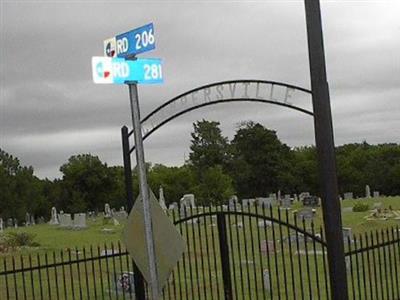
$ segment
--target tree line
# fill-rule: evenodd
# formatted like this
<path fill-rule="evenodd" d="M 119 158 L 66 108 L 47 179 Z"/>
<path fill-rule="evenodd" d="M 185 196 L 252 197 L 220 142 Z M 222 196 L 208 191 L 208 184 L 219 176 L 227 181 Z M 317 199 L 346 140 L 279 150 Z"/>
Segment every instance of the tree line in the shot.
<path fill-rule="evenodd" d="M 164 165 L 147 163 L 149 186 L 157 196 L 159 187 L 163 187 L 166 203 L 178 202 L 183 194 L 191 193 L 195 194 L 196 202 L 203 205 L 226 203 L 231 195 L 235 194 L 240 198 L 252 198 L 275 193 L 279 190 L 284 194 L 300 193 L 306 191 L 318 195 L 319 182 L 315 146 L 291 148 L 279 140 L 275 131 L 267 129 L 259 123 L 245 122 L 240 124 L 231 140 L 223 136 L 218 122 L 202 120 L 194 123 L 191 138 L 189 159 L 181 166 L 169 167 Z M 60 168 L 63 177 L 53 180 L 36 178 L 32 167 L 22 166 L 17 158 L 0 148 L 0 217 L 6 218 L 10 217 L 17 218 L 20 222 L 24 220 L 26 212 L 39 216 L 49 217 L 52 206 L 70 213 L 92 210 L 102 211 L 106 202 L 116 208 L 126 205 L 123 166 L 109 166 L 93 154 L 80 154 L 72 156 Z M 364 142 L 344 145 L 336 148 L 336 153 L 339 188 L 340 193 L 353 192 L 355 196 L 364 196 L 367 183 L 374 190 L 386 195 L 400 195 L 400 145 L 393 143 L 374 145 Z M 133 171 L 134 195 L 138 195 L 138 181 L 136 170 Z"/>

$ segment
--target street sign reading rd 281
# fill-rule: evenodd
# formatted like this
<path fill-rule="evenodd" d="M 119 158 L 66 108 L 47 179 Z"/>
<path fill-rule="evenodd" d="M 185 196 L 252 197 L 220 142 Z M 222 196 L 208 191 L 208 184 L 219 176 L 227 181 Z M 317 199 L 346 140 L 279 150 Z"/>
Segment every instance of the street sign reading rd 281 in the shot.
<path fill-rule="evenodd" d="M 93 80 L 95 83 L 122 84 L 132 81 L 133 82 L 148 84 L 157 83 L 162 83 L 163 81 L 161 59 L 148 59 L 126 60 L 122 58 L 98 57 L 92 57 L 92 70 Z"/>
<path fill-rule="evenodd" d="M 124 58 L 134 56 L 134 55 L 155 49 L 155 45 L 154 28 L 152 23 L 151 23 L 138 28 L 111 38 L 104 41 L 104 55 L 108 57 L 119 57 Z"/>

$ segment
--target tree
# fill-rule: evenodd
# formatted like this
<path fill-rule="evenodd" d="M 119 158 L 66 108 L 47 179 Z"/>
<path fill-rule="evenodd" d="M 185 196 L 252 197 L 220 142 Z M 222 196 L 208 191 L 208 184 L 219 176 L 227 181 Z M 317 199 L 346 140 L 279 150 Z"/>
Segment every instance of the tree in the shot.
<path fill-rule="evenodd" d="M 313 145 L 308 147 L 302 147 L 296 148 L 292 151 L 294 156 L 293 171 L 293 175 L 295 178 L 294 190 L 298 193 L 305 192 L 309 192 L 313 194 L 318 194 L 319 189 L 318 172 L 316 149 Z"/>
<path fill-rule="evenodd" d="M 293 186 L 294 178 L 291 172 L 293 160 L 293 157 L 289 147 L 279 141 L 275 131 L 269 130 L 264 127 L 260 124 L 251 122 L 246 122 L 241 124 L 234 137 L 231 143 L 232 160 L 230 166 L 230 174 L 234 181 L 235 187 L 240 197 L 254 197 L 266 195 L 279 189 L 291 192 L 288 187 Z"/>
<path fill-rule="evenodd" d="M 15 218 L 20 222 L 25 221 L 25 215 L 28 211 L 31 214 L 38 215 L 42 210 L 45 200 L 43 193 L 43 182 L 33 175 L 34 169 L 30 166 L 28 167 L 20 165 L 19 159 L 12 156 L 0 148 L 0 215 L 3 217 L 10 217 Z"/>
<path fill-rule="evenodd" d="M 223 137 L 219 127 L 220 123 L 213 121 L 208 121 L 204 119 L 193 124 L 195 130 L 191 134 L 192 138 L 191 142 L 189 158 L 189 164 L 194 174 L 197 183 L 195 189 L 195 194 L 198 201 L 204 205 L 213 204 L 219 204 L 225 202 L 233 194 L 232 179 L 223 171 L 227 168 L 229 160 L 229 146 L 228 139 Z"/>
<path fill-rule="evenodd" d="M 192 138 L 190 147 L 189 162 L 200 177 L 202 173 L 210 167 L 213 167 L 219 165 L 226 166 L 228 159 L 228 138 L 223 137 L 219 127 L 220 123 L 213 121 L 208 121 L 203 119 L 202 121 L 198 121 L 193 124 L 194 128 L 194 132 L 190 133 Z"/>
<path fill-rule="evenodd" d="M 231 178 L 223 172 L 221 165 L 216 165 L 218 166 L 208 168 L 203 175 L 202 180 L 196 188 L 196 195 L 198 204 L 205 205 L 221 205 L 226 203 L 230 197 L 234 194 L 234 190 Z"/>
<path fill-rule="evenodd" d="M 157 196 L 159 188 L 161 185 L 163 188 L 165 199 L 167 206 L 173 202 L 179 202 L 180 198 L 185 194 L 191 193 L 195 193 L 196 180 L 195 175 L 193 171 L 190 167 L 186 165 L 179 167 L 169 167 L 159 164 L 157 164 L 149 170 L 149 184 L 151 188 Z"/>
<path fill-rule="evenodd" d="M 60 209 L 66 210 L 70 212 L 81 212 L 89 209 L 96 210 L 103 210 L 105 202 L 114 205 L 121 202 L 124 194 L 123 190 L 122 171 L 114 168 L 108 168 L 107 165 L 102 163 L 98 157 L 90 154 L 80 154 L 69 158 L 68 162 L 60 167 L 60 171 L 63 173 L 62 184 L 62 203 Z"/>

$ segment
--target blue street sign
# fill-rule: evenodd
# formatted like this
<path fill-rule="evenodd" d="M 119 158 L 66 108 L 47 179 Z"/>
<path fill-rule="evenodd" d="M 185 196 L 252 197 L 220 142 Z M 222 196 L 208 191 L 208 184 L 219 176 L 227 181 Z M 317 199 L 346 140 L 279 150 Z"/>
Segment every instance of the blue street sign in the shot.
<path fill-rule="evenodd" d="M 161 59 L 148 59 L 126 60 L 122 58 L 98 57 L 92 57 L 92 72 L 94 83 L 106 83 L 123 84 L 129 82 L 135 82 L 144 84 L 161 83 L 163 82 L 162 69 L 162 64 Z"/>
<path fill-rule="evenodd" d="M 108 57 L 117 57 L 124 58 L 133 56 L 137 54 L 141 53 L 155 49 L 155 45 L 154 28 L 152 23 L 140 27 L 133 30 L 116 36 L 112 38 L 108 39 L 104 41 L 104 55 Z"/>

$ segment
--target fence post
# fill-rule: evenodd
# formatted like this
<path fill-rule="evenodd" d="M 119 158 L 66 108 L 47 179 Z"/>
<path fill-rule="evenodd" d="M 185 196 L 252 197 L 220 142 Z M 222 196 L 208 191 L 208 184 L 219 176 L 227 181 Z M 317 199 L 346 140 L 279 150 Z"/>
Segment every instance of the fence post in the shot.
<path fill-rule="evenodd" d="M 130 154 L 129 138 L 128 129 L 125 125 L 121 129 L 122 140 L 123 156 L 124 167 L 125 181 L 126 194 L 127 200 L 127 212 L 130 213 L 134 203 L 133 193 L 132 174 Z M 141 273 L 135 263 L 133 262 L 134 281 L 135 293 L 135 299 L 140 300 L 145 300 L 145 292 L 144 279 Z"/>
<path fill-rule="evenodd" d="M 330 103 L 329 88 L 326 73 L 325 59 L 322 30 L 322 25 L 319 0 L 304 0 L 305 5 L 309 58 L 314 119 L 315 136 L 319 167 L 320 181 L 321 185 L 322 207 L 327 247 L 327 252 L 330 278 L 332 299 L 337 300 L 343 300 L 348 299 L 347 280 L 346 273 L 342 227 L 341 212 L 339 199 L 335 155 L 331 108 Z"/>
<path fill-rule="evenodd" d="M 224 289 L 225 300 L 229 300 L 233 299 L 232 290 L 231 276 L 229 258 L 229 253 L 227 233 L 225 216 L 223 212 L 217 212 L 217 222 L 219 237 L 219 243 L 221 260 L 222 270 Z"/>

